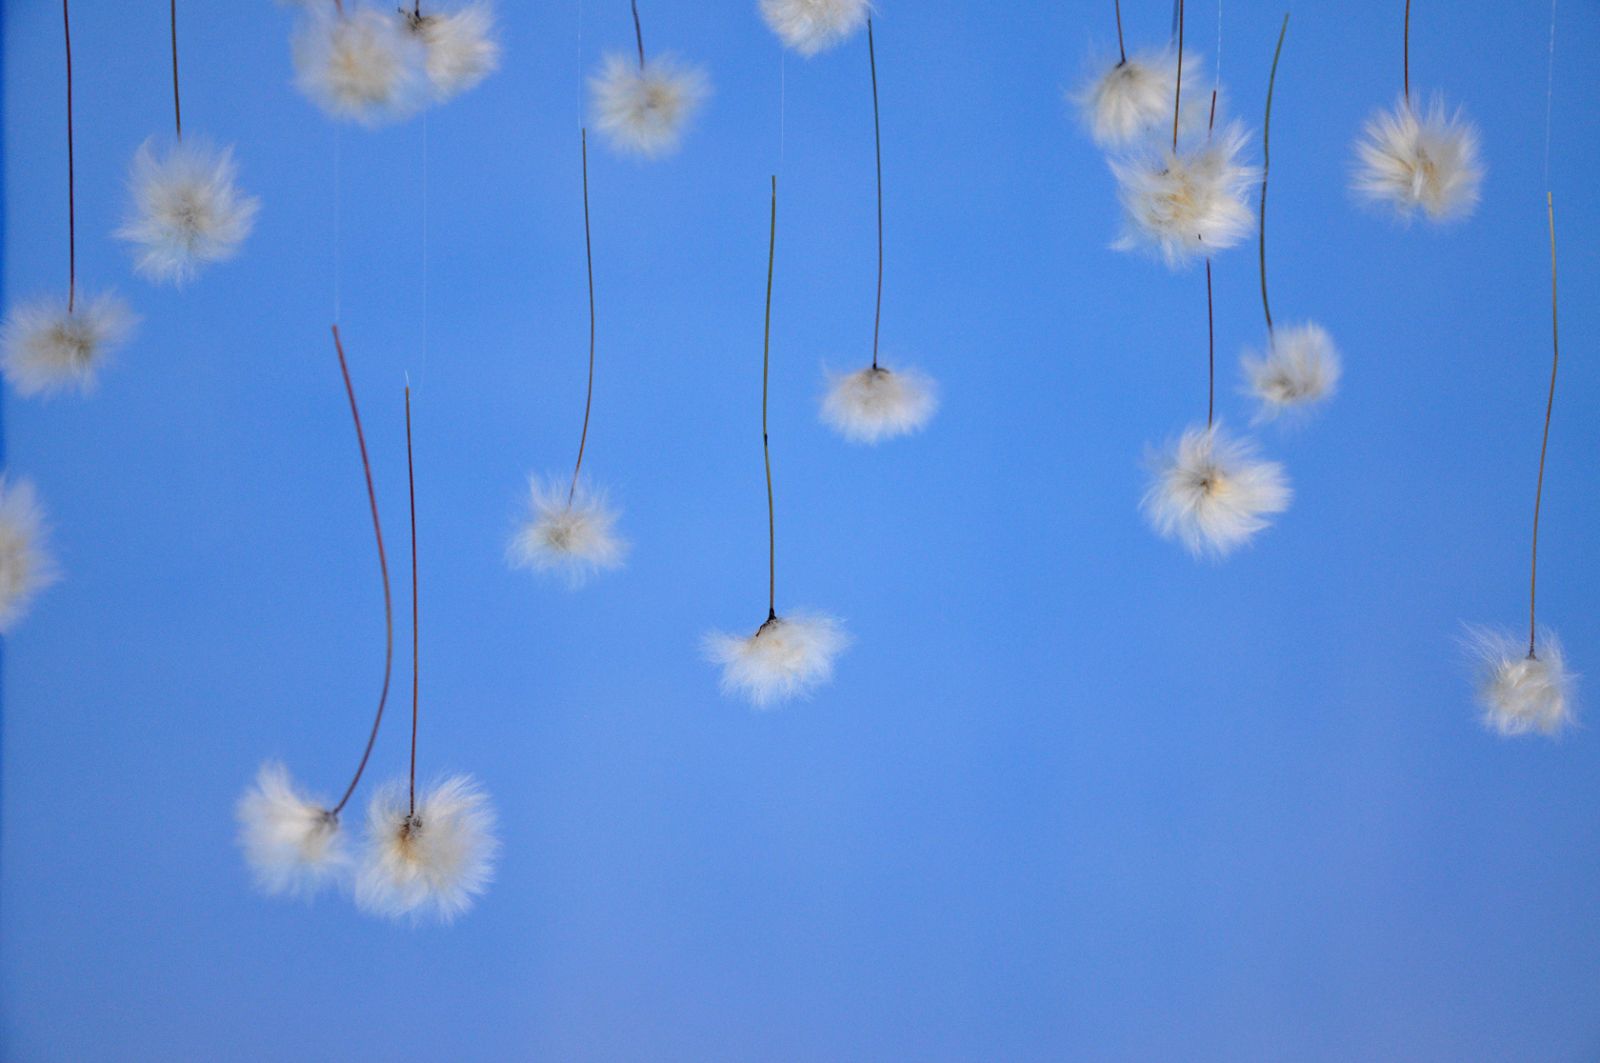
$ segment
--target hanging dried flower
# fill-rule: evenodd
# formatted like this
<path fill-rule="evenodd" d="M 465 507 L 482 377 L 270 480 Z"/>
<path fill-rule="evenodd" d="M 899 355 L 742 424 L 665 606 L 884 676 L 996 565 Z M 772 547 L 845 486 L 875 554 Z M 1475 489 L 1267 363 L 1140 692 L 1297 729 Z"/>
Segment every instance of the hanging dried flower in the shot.
<path fill-rule="evenodd" d="M 0 332 L 0 366 L 9 385 L 21 396 L 48 395 L 65 392 L 87 393 L 93 390 L 99 373 L 109 358 L 132 335 L 138 319 L 116 293 L 107 292 L 91 297 L 79 297 L 75 302 L 41 299 L 15 306 Z"/>
<path fill-rule="evenodd" d="M 31 481 L 20 478 L 13 479 L 0 472 L 0 635 L 9 634 L 27 614 L 36 595 L 59 578 L 57 566 L 46 544 L 47 531 L 44 511 Z"/>
<path fill-rule="evenodd" d="M 1145 249 L 1157 253 L 1170 267 L 1178 267 L 1236 245 L 1253 231 L 1254 219 L 1246 198 L 1260 172 L 1240 160 L 1248 139 L 1241 125 L 1233 123 L 1195 146 L 1175 151 L 1166 146 L 1111 162 L 1124 212 L 1124 231 L 1113 246 L 1119 250 Z"/>
<path fill-rule="evenodd" d="M 1483 174 L 1476 128 L 1458 112 L 1447 116 L 1442 100 L 1436 97 L 1425 112 L 1419 112 L 1408 99 L 1402 98 L 1393 110 L 1379 112 L 1369 120 L 1356 147 L 1358 167 L 1352 183 L 1355 191 L 1369 200 L 1388 207 L 1402 220 L 1410 220 L 1420 212 L 1433 222 L 1457 221 L 1472 214 L 1479 200 Z"/>
<path fill-rule="evenodd" d="M 329 885 L 337 883 L 349 870 L 350 862 L 338 817 L 325 806 L 301 795 L 282 764 L 271 761 L 261 766 L 254 784 L 238 802 L 239 842 L 258 889 L 267 894 L 309 897 Z"/>
<path fill-rule="evenodd" d="M 786 46 L 807 58 L 840 44 L 862 28 L 871 10 L 869 0 L 760 0 L 760 10 L 768 25 Z"/>
<path fill-rule="evenodd" d="M 840 621 L 828 616 L 804 612 L 769 619 L 752 635 L 744 637 L 714 631 L 705 638 L 704 647 L 709 660 L 723 668 L 722 692 L 745 697 L 757 708 L 765 709 L 790 698 L 806 696 L 832 678 L 835 657 L 850 643 Z"/>
<path fill-rule="evenodd" d="M 425 75 L 426 57 L 421 39 L 409 31 L 405 21 L 371 8 L 329 12 L 325 7 L 312 10 L 296 34 L 292 45 L 297 85 L 305 95 L 332 117 L 374 127 L 410 116 L 425 102 L 429 84 Z"/>
<path fill-rule="evenodd" d="M 1341 359 L 1328 333 L 1318 324 L 1307 323 L 1299 326 L 1281 326 L 1270 333 L 1265 354 L 1258 357 L 1248 352 L 1241 361 L 1251 394 L 1260 402 L 1257 421 L 1274 420 L 1284 415 L 1304 412 L 1332 397 L 1336 391 L 1342 372 Z"/>
<path fill-rule="evenodd" d="M 890 370 L 880 365 L 845 374 L 832 375 L 822 409 L 823 420 L 850 441 L 870 444 L 919 431 L 930 421 L 938 406 L 936 387 L 931 379 L 915 369 Z"/>
<path fill-rule="evenodd" d="M 408 12 L 402 9 L 400 15 L 408 29 L 420 39 L 424 50 L 424 69 L 436 100 L 445 101 L 475 87 L 498 68 L 502 49 L 495 35 L 493 8 L 486 2 L 468 3 L 453 11 L 424 13 L 419 2 Z"/>
<path fill-rule="evenodd" d="M 1165 121 L 1170 121 L 1176 89 L 1176 55 L 1171 50 L 1132 55 L 1116 63 L 1076 91 L 1072 96 L 1095 142 L 1105 148 L 1124 148 Z"/>
<path fill-rule="evenodd" d="M 649 158 L 659 157 L 676 150 L 689 123 L 709 93 L 709 80 L 702 69 L 684 65 L 667 55 L 650 58 L 640 65 L 624 54 L 608 54 L 604 59 L 600 71 L 589 80 L 594 123 L 616 150 Z"/>
<path fill-rule="evenodd" d="M 515 534 L 508 549 L 508 562 L 515 567 L 562 575 L 574 589 L 600 571 L 620 568 L 625 562 L 628 544 L 616 534 L 617 512 L 608 504 L 605 494 L 580 481 L 574 487 L 559 477 L 547 479 L 532 477 L 529 482 L 530 514 Z"/>
<path fill-rule="evenodd" d="M 131 213 L 117 235 L 135 246 L 135 270 L 148 279 L 182 284 L 193 279 L 204 265 L 232 258 L 253 227 L 260 204 L 257 198 L 240 193 L 236 185 L 237 168 L 230 149 L 217 150 L 199 140 L 180 141 L 160 156 L 149 139 L 136 151 L 130 169 Z"/>
<path fill-rule="evenodd" d="M 1512 736 L 1535 732 L 1551 737 L 1575 723 L 1575 676 L 1567 670 L 1561 644 L 1551 632 L 1543 632 L 1536 653 L 1529 651 L 1527 642 L 1509 633 L 1478 628 L 1468 630 L 1467 647 L 1477 661 L 1479 676 L 1479 696 L 1485 726 L 1501 735 Z"/>
<path fill-rule="evenodd" d="M 1218 425 L 1190 428 L 1173 444 L 1150 458 L 1152 480 L 1143 500 L 1143 510 L 1152 527 L 1163 537 L 1181 542 L 1193 555 L 1224 556 L 1270 525 L 1270 517 L 1286 510 L 1293 496 L 1281 464 L 1256 459 L 1254 446 L 1249 441 L 1232 438 Z"/>
<path fill-rule="evenodd" d="M 368 841 L 355 884 L 355 901 L 364 911 L 393 918 L 409 915 L 415 922 L 430 917 L 447 924 L 469 909 L 490 883 L 500 844 L 494 834 L 495 816 L 486 796 L 470 776 L 458 775 L 445 780 L 417 799 L 414 811 L 409 808 L 407 785 L 400 780 L 383 787 L 371 800 L 367 819 Z"/>

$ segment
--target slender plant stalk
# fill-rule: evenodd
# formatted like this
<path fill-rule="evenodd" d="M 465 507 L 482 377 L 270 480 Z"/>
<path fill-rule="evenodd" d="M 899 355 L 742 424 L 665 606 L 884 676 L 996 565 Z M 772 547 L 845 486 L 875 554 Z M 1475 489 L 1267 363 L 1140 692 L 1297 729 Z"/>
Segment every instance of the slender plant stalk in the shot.
<path fill-rule="evenodd" d="M 581 131 L 582 179 L 586 260 L 589 307 L 589 344 L 588 377 L 584 416 L 577 459 L 569 492 L 568 507 L 572 505 L 575 495 L 585 451 L 591 413 L 595 374 L 596 322 L 595 297 L 587 172 L 586 128 Z"/>
<path fill-rule="evenodd" d="M 62 5 L 66 65 L 66 117 L 68 168 L 69 232 L 69 285 L 68 314 L 73 313 L 75 308 L 76 277 L 75 222 L 75 161 L 74 157 L 72 63 L 69 0 L 63 0 Z"/>
<path fill-rule="evenodd" d="M 1406 0 L 1405 5 L 1403 39 L 1403 92 L 1405 100 L 1409 103 L 1409 39 L 1411 0 Z"/>
<path fill-rule="evenodd" d="M 769 232 L 769 254 L 763 348 L 762 405 L 762 433 L 769 519 L 769 623 L 777 619 L 775 607 L 775 511 L 772 480 L 768 426 L 768 405 L 770 370 L 770 334 L 777 217 L 777 179 L 775 175 L 771 178 L 771 216 Z"/>
<path fill-rule="evenodd" d="M 419 695 L 419 626 L 418 575 L 414 468 L 412 442 L 411 391 L 408 383 L 405 389 L 405 403 L 411 555 L 412 623 L 412 711 L 409 774 L 409 803 L 408 820 L 415 816 L 416 765 Z"/>
<path fill-rule="evenodd" d="M 179 89 L 179 67 L 177 21 L 177 0 L 170 0 L 170 23 L 173 79 L 173 92 L 176 138 L 181 142 L 182 132 L 181 103 Z"/>
<path fill-rule="evenodd" d="M 1184 0 L 1178 0 L 1177 35 L 1177 52 L 1172 145 L 1173 152 L 1177 151 L 1181 110 L 1181 100 L 1184 40 Z"/>
<path fill-rule="evenodd" d="M 1215 347 L 1214 308 L 1211 259 L 1207 257 L 1206 262 L 1208 328 L 1208 409 L 1207 424 L 1209 429 L 1214 421 L 1215 381 Z"/>
<path fill-rule="evenodd" d="M 1280 31 L 1272 63 L 1266 100 L 1263 134 L 1263 163 L 1261 187 L 1259 201 L 1258 248 L 1261 296 L 1269 339 L 1274 327 L 1269 303 L 1266 258 L 1266 226 L 1268 183 L 1270 167 L 1270 126 L 1275 82 L 1282 48 L 1290 16 L 1286 13 Z"/>
<path fill-rule="evenodd" d="M 884 235 L 881 136 L 878 89 L 872 19 L 869 15 L 867 22 L 872 91 L 875 142 L 877 216 L 877 281 L 872 356 L 872 369 L 878 369 L 879 343 L 883 289 L 884 261 Z"/>
<path fill-rule="evenodd" d="M 1126 64 L 1127 58 L 1124 40 L 1123 27 L 1120 5 L 1120 0 L 1114 0 L 1114 6 L 1119 48 L 1119 67 Z"/>
<path fill-rule="evenodd" d="M 640 19 L 636 0 L 631 0 L 632 15 L 635 31 L 639 65 L 642 71 L 645 65 L 645 52 Z"/>
<path fill-rule="evenodd" d="M 390 685 L 393 651 L 393 624 L 391 591 L 384 544 L 370 463 L 357 403 L 337 325 L 333 325 L 332 333 L 358 442 L 370 508 L 383 586 L 385 623 L 385 659 L 383 683 L 371 730 L 355 774 L 331 814 L 337 816 L 351 798 L 367 766 L 383 716 Z"/>
<path fill-rule="evenodd" d="M 1534 512 L 1530 580 L 1529 627 L 1529 658 L 1534 659 L 1537 627 L 1536 610 L 1537 594 L 1538 538 L 1543 484 L 1559 362 L 1559 333 L 1556 236 L 1552 194 L 1547 191 L 1547 215 L 1550 239 L 1551 267 L 1552 344 L 1553 349 L 1550 382 L 1540 455 Z"/>

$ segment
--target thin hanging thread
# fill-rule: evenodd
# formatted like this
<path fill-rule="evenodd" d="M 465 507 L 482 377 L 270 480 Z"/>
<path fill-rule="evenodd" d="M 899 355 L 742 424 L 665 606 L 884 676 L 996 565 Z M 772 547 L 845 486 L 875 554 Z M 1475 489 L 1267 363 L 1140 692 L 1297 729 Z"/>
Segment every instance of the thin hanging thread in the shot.
<path fill-rule="evenodd" d="M 1211 260 L 1208 256 L 1206 265 L 1208 332 L 1208 406 L 1207 425 L 1209 430 L 1214 421 L 1215 379 L 1215 346 L 1214 309 Z"/>
<path fill-rule="evenodd" d="M 1553 106 L 1553 76 L 1555 56 L 1556 26 L 1556 0 L 1552 0 L 1549 36 L 1549 55 L 1547 69 L 1547 92 L 1544 155 L 1544 182 L 1549 190 L 1550 184 L 1550 165 L 1551 133 Z"/>
<path fill-rule="evenodd" d="M 872 18 L 867 18 L 867 30 L 871 76 L 875 145 L 877 216 L 877 280 L 872 353 L 872 369 L 877 370 L 878 364 L 884 269 L 884 236 L 881 134 L 878 88 Z"/>
<path fill-rule="evenodd" d="M 769 254 L 763 348 L 762 405 L 762 432 L 769 518 L 769 624 L 777 619 L 775 607 L 775 514 L 768 428 L 768 406 L 770 367 L 770 334 L 777 217 L 777 178 L 774 174 L 771 180 L 771 213 L 769 233 Z"/>
<path fill-rule="evenodd" d="M 177 17 L 177 0 L 171 0 L 169 5 L 172 60 L 174 114 L 176 139 L 182 141 L 182 129 L 181 106 L 179 87 L 179 71 Z"/>
<path fill-rule="evenodd" d="M 68 314 L 73 313 L 75 308 L 76 282 L 75 207 L 75 161 L 74 157 L 72 63 L 69 0 L 63 0 L 62 7 L 66 64 L 66 119 L 68 166 L 69 240 L 69 285 Z"/>
<path fill-rule="evenodd" d="M 412 440 L 411 391 L 409 384 L 405 387 L 405 404 L 411 556 L 412 622 L 412 708 L 409 777 L 409 799 L 408 822 L 416 815 L 416 758 L 419 706 L 419 621 L 416 513 Z"/>
<path fill-rule="evenodd" d="M 334 134 L 333 215 L 333 317 L 336 322 L 341 319 L 342 247 L 342 132 L 339 126 L 335 125 Z"/>
<path fill-rule="evenodd" d="M 1270 127 L 1275 81 L 1284 40 L 1290 16 L 1286 13 L 1280 31 L 1272 63 L 1266 100 L 1262 139 L 1263 149 L 1262 177 L 1259 202 L 1258 246 L 1260 281 L 1263 310 L 1270 339 L 1274 328 L 1268 295 L 1266 255 L 1266 228 L 1268 181 L 1270 166 Z"/>
<path fill-rule="evenodd" d="M 425 109 L 421 117 L 421 254 L 420 277 L 421 343 L 421 366 L 419 372 L 418 390 L 425 384 L 429 352 L 429 149 L 428 115 Z"/>
<path fill-rule="evenodd" d="M 1410 94 L 1409 63 L 1409 39 L 1411 4 L 1411 0 L 1406 0 L 1405 5 L 1403 39 L 1403 93 L 1405 101 L 1409 104 Z"/>
<path fill-rule="evenodd" d="M 1177 50 L 1172 143 L 1172 150 L 1176 154 L 1178 143 L 1179 127 L 1181 112 L 1181 100 L 1183 65 L 1184 35 L 1184 0 L 1178 0 L 1177 9 Z"/>
<path fill-rule="evenodd" d="M 579 447 L 571 485 L 569 489 L 568 507 L 573 503 L 585 452 L 591 412 L 595 377 L 596 325 L 595 297 L 587 170 L 586 128 L 581 133 L 582 177 L 586 263 L 589 303 L 589 340 L 588 377 L 584 415 Z"/>
<path fill-rule="evenodd" d="M 366 745 L 353 778 L 339 801 L 329 813 L 335 817 L 339 814 L 351 798 L 367 766 L 384 713 L 390 685 L 393 651 L 393 627 L 391 591 L 384 544 L 370 463 L 356 398 L 338 328 L 336 323 L 331 329 L 359 446 L 383 585 L 385 624 L 385 654 L 384 677 L 377 709 Z"/>
<path fill-rule="evenodd" d="M 1119 67 L 1127 63 L 1127 55 L 1124 41 L 1123 26 L 1119 0 L 1114 0 L 1114 7 L 1119 49 Z"/>
<path fill-rule="evenodd" d="M 636 0 L 631 0 L 632 15 L 635 31 L 639 65 L 642 71 L 646 65 L 644 44 L 642 34 L 642 29 Z"/>

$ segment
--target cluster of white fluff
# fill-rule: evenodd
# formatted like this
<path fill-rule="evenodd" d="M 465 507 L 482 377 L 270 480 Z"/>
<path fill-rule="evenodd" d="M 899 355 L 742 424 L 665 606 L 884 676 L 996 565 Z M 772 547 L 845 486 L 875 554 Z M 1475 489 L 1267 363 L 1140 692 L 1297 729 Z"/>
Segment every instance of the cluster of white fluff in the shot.
<path fill-rule="evenodd" d="M 1248 139 L 1242 126 L 1231 122 L 1227 127 L 1175 152 L 1167 144 L 1111 161 L 1124 213 L 1124 229 L 1114 246 L 1118 250 L 1146 249 L 1158 253 L 1169 266 L 1177 267 L 1236 245 L 1253 231 L 1254 216 L 1248 204 L 1248 195 L 1260 175 L 1258 169 L 1241 161 Z"/>
<path fill-rule="evenodd" d="M 36 595 L 58 578 L 58 570 L 45 542 L 46 528 L 45 515 L 32 483 L 25 479 L 10 479 L 0 472 L 0 634 L 9 634 L 26 615 Z"/>
<path fill-rule="evenodd" d="M 562 574 L 575 589 L 597 572 L 621 567 L 627 555 L 627 543 L 616 534 L 617 514 L 603 494 L 579 482 L 574 492 L 560 478 L 529 478 L 529 516 L 516 531 L 508 548 L 508 562 L 514 567 Z"/>
<path fill-rule="evenodd" d="M 325 887 L 341 882 L 352 865 L 338 819 L 323 805 L 306 797 L 296 788 L 283 764 L 269 761 L 261 767 L 254 783 L 238 801 L 239 842 L 258 889 L 267 894 L 309 897 Z"/>
<path fill-rule="evenodd" d="M 1542 632 L 1536 654 L 1529 654 L 1526 640 L 1502 631 L 1472 628 L 1467 633 L 1467 647 L 1477 661 L 1480 674 L 1478 691 L 1485 726 L 1506 737 L 1535 732 L 1554 736 L 1575 722 L 1575 676 L 1566 669 L 1561 644 L 1551 632 Z"/>
<path fill-rule="evenodd" d="M 769 619 L 750 637 L 714 632 L 706 636 L 703 646 L 709 660 L 723 668 L 722 687 L 725 694 L 745 696 L 758 708 L 766 708 L 784 700 L 806 696 L 832 677 L 835 657 L 848 645 L 849 639 L 840 621 L 830 616 L 811 613 L 800 613 Z"/>
<path fill-rule="evenodd" d="M 1114 64 L 1102 74 L 1082 86 L 1073 97 L 1094 140 L 1103 148 L 1123 148 L 1165 121 L 1170 122 L 1177 90 L 1176 54 L 1173 50 L 1135 55 Z"/>
<path fill-rule="evenodd" d="M 1424 113 L 1403 97 L 1392 110 L 1378 112 L 1368 121 L 1356 146 L 1357 165 L 1352 188 L 1370 201 L 1391 208 L 1400 219 L 1411 220 L 1419 211 L 1436 223 L 1469 217 L 1478 203 L 1483 175 L 1477 129 L 1458 112 L 1447 116 L 1442 99 L 1435 97 Z"/>
<path fill-rule="evenodd" d="M 760 0 L 760 10 L 768 25 L 786 46 L 807 57 L 813 56 L 843 42 L 863 27 L 873 8 L 869 0 Z"/>
<path fill-rule="evenodd" d="M 152 280 L 182 284 L 194 278 L 201 266 L 233 257 L 251 230 L 260 205 L 258 199 L 241 193 L 236 186 L 237 168 L 230 149 L 218 150 L 199 140 L 182 140 L 160 155 L 147 139 L 136 152 L 129 171 L 132 211 L 117 235 L 135 246 L 135 271 Z"/>
<path fill-rule="evenodd" d="M 354 883 L 355 903 L 367 912 L 393 918 L 408 916 L 415 922 L 430 917 L 447 924 L 466 911 L 489 884 L 499 847 L 493 810 L 485 794 L 469 776 L 459 775 L 445 780 L 417 798 L 415 813 L 409 812 L 407 784 L 398 781 L 381 789 L 369 803 L 367 847 Z"/>
<path fill-rule="evenodd" d="M 1260 357 L 1247 353 L 1241 361 L 1250 392 L 1259 402 L 1257 421 L 1273 420 L 1285 415 L 1304 412 L 1333 396 L 1342 374 L 1342 361 L 1327 331 L 1313 322 L 1297 326 L 1279 327 L 1271 332 L 1265 354 Z"/>
<path fill-rule="evenodd" d="M 1270 525 L 1270 517 L 1286 510 L 1293 495 L 1281 464 L 1258 459 L 1251 442 L 1231 437 L 1218 425 L 1189 428 L 1177 441 L 1149 458 L 1152 479 L 1141 504 L 1148 520 L 1160 536 L 1179 541 L 1193 554 L 1221 558 Z"/>
<path fill-rule="evenodd" d="M 831 375 L 821 411 L 823 420 L 850 441 L 870 444 L 919 431 L 929 422 L 938 407 L 937 390 L 932 379 L 917 370 L 907 369 L 892 371 L 879 365 L 844 374 Z"/>
<path fill-rule="evenodd" d="M 648 158 L 658 157 L 676 150 L 692 117 L 709 94 L 709 79 L 701 68 L 681 64 L 671 56 L 653 57 L 640 66 L 624 54 L 607 54 L 598 73 L 589 79 L 594 124 L 616 150 Z"/>
<path fill-rule="evenodd" d="M 70 311 L 66 300 L 42 299 L 16 305 L 0 330 L 0 370 L 17 394 L 27 396 L 73 391 L 84 393 L 92 390 L 108 357 L 131 335 L 138 319 L 120 297 L 108 292 L 93 296 L 80 296 Z"/>
<path fill-rule="evenodd" d="M 424 49 L 424 69 L 435 99 L 444 101 L 475 87 L 498 68 L 502 49 L 495 35 L 494 13 L 488 3 L 470 3 L 454 11 L 439 13 L 412 13 L 405 16 L 412 31 L 421 38 Z"/>

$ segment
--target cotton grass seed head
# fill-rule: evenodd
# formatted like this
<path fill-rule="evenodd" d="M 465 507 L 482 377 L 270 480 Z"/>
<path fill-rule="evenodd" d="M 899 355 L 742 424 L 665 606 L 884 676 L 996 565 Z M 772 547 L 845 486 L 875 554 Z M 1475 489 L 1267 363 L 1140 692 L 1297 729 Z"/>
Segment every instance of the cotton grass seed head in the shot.
<path fill-rule="evenodd" d="M 871 12 L 871 4 L 866 0 L 760 0 L 760 10 L 768 25 L 784 45 L 809 58 L 837 45 L 861 30 Z"/>
<path fill-rule="evenodd" d="M 394 918 L 409 917 L 416 923 L 427 919 L 448 923 L 467 911 L 490 883 L 499 849 L 493 811 L 485 794 L 471 777 L 457 774 L 418 796 L 414 815 L 409 812 L 407 783 L 398 781 L 382 788 L 373 798 L 368 810 L 366 850 L 355 883 L 355 902 L 368 913 Z"/>
<path fill-rule="evenodd" d="M 1477 128 L 1458 111 L 1447 115 L 1442 98 L 1435 97 L 1423 112 L 1403 97 L 1392 110 L 1378 112 L 1368 121 L 1356 146 L 1357 164 L 1352 186 L 1355 192 L 1371 202 L 1390 208 L 1398 219 L 1409 221 L 1420 212 L 1436 224 L 1469 217 L 1478 204 L 1483 176 Z"/>
<path fill-rule="evenodd" d="M 704 650 L 709 660 L 723 668 L 721 687 L 725 694 L 745 697 L 759 710 L 793 698 L 807 696 L 832 678 L 835 657 L 850 643 L 840 621 L 830 616 L 804 612 L 768 620 L 751 636 L 738 636 L 715 631 L 704 638 Z"/>
<path fill-rule="evenodd" d="M 149 139 L 136 150 L 130 169 L 131 213 L 116 235 L 133 245 L 135 271 L 153 281 L 183 284 L 195 277 L 202 266 L 233 257 L 251 231 L 260 205 L 258 199 L 241 193 L 236 185 L 237 168 L 230 149 L 216 149 L 202 140 L 190 138 L 159 152 Z"/>
<path fill-rule="evenodd" d="M 849 441 L 869 444 L 913 433 L 925 427 L 937 409 L 937 389 L 932 379 L 913 369 L 890 370 L 879 365 L 846 374 L 830 375 L 829 387 L 822 404 L 822 419 Z"/>
<path fill-rule="evenodd" d="M 1257 459 L 1252 442 L 1228 436 L 1220 425 L 1210 427 L 1196 426 L 1185 432 L 1177 441 L 1148 458 L 1152 477 L 1142 503 L 1143 513 L 1159 536 L 1180 542 L 1195 556 L 1223 557 L 1269 526 L 1271 517 L 1288 509 L 1292 494 L 1281 464 Z"/>
<path fill-rule="evenodd" d="M 1119 250 L 1146 250 L 1157 254 L 1171 267 L 1178 267 L 1236 245 L 1253 231 L 1254 217 L 1247 200 L 1259 177 L 1259 170 L 1241 160 L 1249 138 L 1240 124 L 1232 123 L 1191 147 L 1182 147 L 1176 152 L 1166 145 L 1111 162 L 1124 214 L 1124 231 L 1113 246 Z"/>
<path fill-rule="evenodd" d="M 111 355 L 131 336 L 138 319 L 117 294 L 107 292 L 92 296 L 81 295 L 70 312 L 67 300 L 39 299 L 16 306 L 0 328 L 0 367 L 8 384 L 21 396 L 50 395 L 65 392 L 89 393 L 94 388 L 100 371 Z"/>
<path fill-rule="evenodd" d="M 610 54 L 604 58 L 599 72 L 589 79 L 593 120 L 596 127 L 617 151 L 647 158 L 661 157 L 676 150 L 689 123 L 709 93 L 709 79 L 701 68 L 684 65 L 669 55 L 650 58 L 641 66 L 624 54 Z"/>
<path fill-rule="evenodd" d="M 1468 628 L 1465 638 L 1466 648 L 1474 659 L 1477 668 L 1478 694 L 1484 726 L 1501 736 L 1516 736 L 1534 732 L 1553 737 L 1575 723 L 1575 692 L 1577 677 L 1567 670 L 1561 645 L 1555 635 L 1542 630 L 1535 653 L 1530 655 L 1527 639 L 1503 631 L 1481 628 Z"/>
<path fill-rule="evenodd" d="M 501 47 L 495 35 L 495 22 L 492 8 L 487 2 L 468 4 L 452 11 L 418 13 L 402 9 L 398 14 L 407 27 L 422 43 L 424 54 L 424 70 L 435 100 L 445 101 L 475 87 L 498 68 L 501 56 Z"/>
<path fill-rule="evenodd" d="M 508 546 L 508 561 L 513 567 L 562 575 L 574 589 L 600 571 L 620 568 L 624 563 L 629 545 L 614 531 L 618 516 L 603 494 L 580 480 L 574 492 L 568 480 L 556 477 L 545 479 L 534 477 L 529 480 L 529 512 Z"/>
<path fill-rule="evenodd" d="M 305 18 L 292 43 L 297 87 L 331 117 L 375 127 L 410 116 L 424 103 L 430 86 L 425 72 L 426 56 L 420 36 L 410 31 L 404 20 L 373 8 L 356 8 L 353 0 L 344 13 L 317 7 Z"/>
<path fill-rule="evenodd" d="M 1140 137 L 1165 124 L 1170 128 L 1176 91 L 1176 54 L 1172 50 L 1131 55 L 1124 61 L 1115 63 L 1074 92 L 1071 96 L 1095 142 L 1106 149 L 1127 147 Z"/>
<path fill-rule="evenodd" d="M 58 579 L 58 569 L 46 542 L 47 531 L 45 515 L 32 482 L 21 478 L 13 479 L 0 472 L 0 635 L 9 634 L 27 614 L 37 594 Z"/>
<path fill-rule="evenodd" d="M 1271 332 L 1265 355 L 1247 354 L 1241 361 L 1249 391 L 1259 402 L 1258 422 L 1306 412 L 1330 398 L 1335 393 L 1342 374 L 1341 358 L 1327 331 L 1313 322 L 1296 326 L 1280 326 Z"/>
<path fill-rule="evenodd" d="M 339 820 L 326 807 L 300 794 L 282 763 L 270 762 L 262 765 L 254 783 L 237 804 L 238 840 L 257 887 L 265 894 L 309 897 L 329 885 L 340 882 L 351 866 Z"/>

